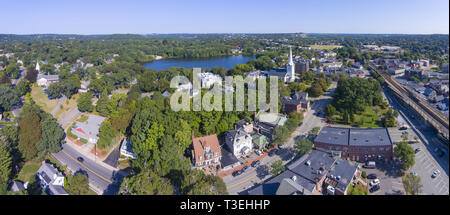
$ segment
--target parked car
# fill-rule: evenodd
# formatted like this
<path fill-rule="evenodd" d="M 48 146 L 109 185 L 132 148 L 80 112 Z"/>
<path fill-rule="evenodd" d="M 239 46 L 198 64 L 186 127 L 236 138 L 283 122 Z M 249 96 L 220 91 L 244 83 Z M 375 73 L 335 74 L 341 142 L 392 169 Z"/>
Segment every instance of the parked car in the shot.
<path fill-rule="evenodd" d="M 76 159 L 80 162 L 83 162 L 85 160 L 81 157 L 79 157 Z"/>
<path fill-rule="evenodd" d="M 369 192 L 372 193 L 379 190 L 380 188 L 380 187 L 378 184 L 374 186 L 369 189 Z"/>
<path fill-rule="evenodd" d="M 435 170 L 432 175 L 432 178 L 436 178 L 440 173 L 440 171 L 439 170 Z"/>
<path fill-rule="evenodd" d="M 232 173 L 233 177 L 235 177 L 241 174 L 242 174 L 242 170 L 238 170 Z"/>
<path fill-rule="evenodd" d="M 414 172 L 409 173 L 415 176 L 417 176 L 419 175 L 415 172 Z"/>
<path fill-rule="evenodd" d="M 369 174 L 368 176 L 367 174 L 367 179 L 376 179 L 377 178 L 376 174 Z"/>
<path fill-rule="evenodd" d="M 255 150 L 255 153 L 260 156 L 261 154 L 262 156 L 263 152 L 259 150 Z"/>
<path fill-rule="evenodd" d="M 380 180 L 379 179 L 376 179 L 372 180 L 369 184 L 370 186 L 374 186 L 379 184 L 380 182 Z"/>
<path fill-rule="evenodd" d="M 278 150 L 279 149 L 275 149 L 271 150 L 268 154 L 269 156 L 273 156 Z"/>
<path fill-rule="evenodd" d="M 244 172 L 250 167 L 246 166 L 242 168 L 241 171 Z"/>
<path fill-rule="evenodd" d="M 421 149 L 420 148 L 416 148 L 415 151 L 415 153 L 417 153 L 421 151 Z"/>
<path fill-rule="evenodd" d="M 251 166 L 254 167 L 258 166 L 260 163 L 260 162 L 261 161 L 257 160 L 253 162 L 252 162 Z"/>
<path fill-rule="evenodd" d="M 366 164 L 362 167 L 370 169 L 376 168 L 376 164 L 375 161 L 370 161 L 366 162 Z"/>
<path fill-rule="evenodd" d="M 402 134 L 409 134 L 409 132 L 407 131 L 403 131 Z"/>

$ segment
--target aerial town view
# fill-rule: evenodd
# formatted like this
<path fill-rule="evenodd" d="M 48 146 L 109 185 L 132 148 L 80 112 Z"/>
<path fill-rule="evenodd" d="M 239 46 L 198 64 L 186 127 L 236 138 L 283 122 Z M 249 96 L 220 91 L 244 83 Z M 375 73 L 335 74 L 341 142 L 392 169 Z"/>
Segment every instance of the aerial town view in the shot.
<path fill-rule="evenodd" d="M 296 1 L 179 1 L 70 1 L 58 2 L 54 0 L 30 1 L 0 1 L 2 20 L 0 24 L 0 195 L 222 195 L 226 196 L 263 195 L 449 195 L 449 0 L 381 0 L 376 3 L 350 0 Z"/>

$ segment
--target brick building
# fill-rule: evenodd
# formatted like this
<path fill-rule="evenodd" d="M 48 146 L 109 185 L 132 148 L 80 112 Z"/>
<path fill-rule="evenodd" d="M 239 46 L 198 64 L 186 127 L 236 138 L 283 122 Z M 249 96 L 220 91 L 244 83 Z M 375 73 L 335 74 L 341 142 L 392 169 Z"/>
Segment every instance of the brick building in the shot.
<path fill-rule="evenodd" d="M 289 113 L 295 111 L 295 112 L 299 112 L 309 110 L 309 108 L 308 93 L 298 91 L 291 97 L 286 96 L 281 99 L 282 107 L 282 111 L 286 113 Z"/>
<path fill-rule="evenodd" d="M 374 160 L 392 159 L 393 155 L 393 144 L 386 128 L 348 128 L 328 127 L 324 127 L 320 132 L 314 141 L 314 145 L 316 148 L 320 148 L 340 153 L 342 158 L 346 158 L 352 160 L 362 162 Z"/>

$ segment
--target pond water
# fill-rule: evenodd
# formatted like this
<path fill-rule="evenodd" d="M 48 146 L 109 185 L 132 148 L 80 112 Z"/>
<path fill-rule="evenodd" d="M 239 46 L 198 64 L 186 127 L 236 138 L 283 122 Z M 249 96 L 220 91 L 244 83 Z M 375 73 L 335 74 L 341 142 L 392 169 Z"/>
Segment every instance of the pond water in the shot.
<path fill-rule="evenodd" d="M 151 69 L 159 70 L 166 69 L 173 67 L 196 68 L 204 68 L 223 67 L 229 69 L 233 67 L 238 64 L 244 64 L 251 60 L 256 58 L 253 56 L 229 56 L 225 57 L 206 58 L 184 59 L 168 59 L 156 60 L 152 62 L 143 64 L 144 67 Z"/>

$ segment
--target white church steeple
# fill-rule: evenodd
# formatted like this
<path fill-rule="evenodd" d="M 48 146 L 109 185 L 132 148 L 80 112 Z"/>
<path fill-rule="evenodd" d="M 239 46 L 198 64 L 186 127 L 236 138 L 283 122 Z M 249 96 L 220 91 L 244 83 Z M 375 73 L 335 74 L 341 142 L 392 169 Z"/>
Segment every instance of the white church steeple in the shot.
<path fill-rule="evenodd" d="M 38 60 L 36 64 L 36 68 L 34 68 L 38 71 L 40 71 L 39 60 Z"/>
<path fill-rule="evenodd" d="M 289 59 L 287 66 L 286 64 L 286 69 L 287 75 L 286 73 L 287 78 L 287 82 L 294 82 L 295 80 L 295 65 L 293 61 L 292 52 L 292 50 L 290 46 Z"/>

